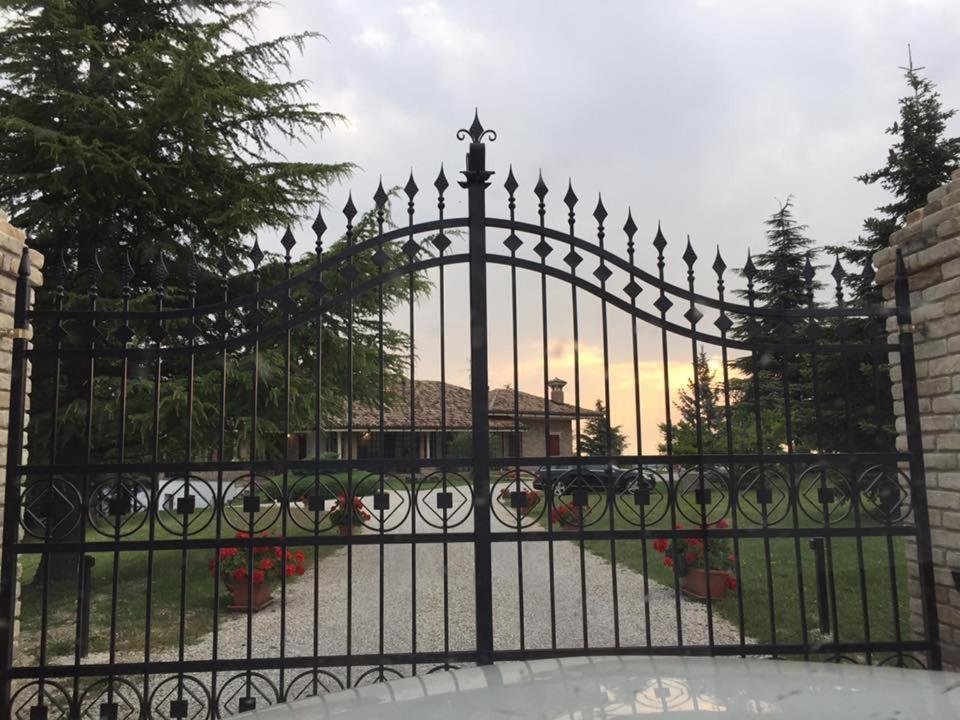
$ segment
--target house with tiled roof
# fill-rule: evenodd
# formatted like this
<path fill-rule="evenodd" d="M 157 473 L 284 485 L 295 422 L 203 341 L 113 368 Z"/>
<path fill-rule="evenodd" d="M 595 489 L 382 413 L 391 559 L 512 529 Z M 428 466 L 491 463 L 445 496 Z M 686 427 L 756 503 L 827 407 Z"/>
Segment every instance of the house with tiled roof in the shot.
<path fill-rule="evenodd" d="M 383 448 L 385 458 L 417 457 L 425 459 L 441 457 L 445 444 L 451 457 L 450 448 L 456 437 L 472 431 L 472 405 L 470 388 L 432 380 L 414 380 L 412 412 L 410 400 L 410 384 L 406 383 L 389 391 L 383 409 Z M 550 395 L 549 399 L 507 387 L 489 391 L 489 420 L 491 455 L 501 457 L 569 456 L 573 454 L 574 424 L 578 414 L 578 408 L 565 402 L 564 393 L 565 381 L 555 378 L 548 383 Z M 381 444 L 379 403 L 354 402 L 349 424 L 346 414 L 326 419 L 319 446 L 331 457 L 364 459 L 379 456 Z M 287 454 L 289 459 L 310 459 L 316 446 L 314 430 L 292 432 L 288 437 Z M 584 420 L 597 415 L 596 411 L 580 408 L 579 417 Z"/>

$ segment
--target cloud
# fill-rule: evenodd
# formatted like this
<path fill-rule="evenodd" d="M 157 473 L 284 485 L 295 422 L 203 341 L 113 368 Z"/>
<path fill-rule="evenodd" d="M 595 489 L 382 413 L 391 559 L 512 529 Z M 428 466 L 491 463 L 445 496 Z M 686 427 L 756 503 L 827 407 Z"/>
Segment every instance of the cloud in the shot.
<path fill-rule="evenodd" d="M 365 26 L 360 33 L 353 37 L 354 42 L 368 48 L 383 51 L 389 50 L 393 43 L 391 36 L 381 29 L 371 26 Z"/>
<path fill-rule="evenodd" d="M 404 7 L 400 10 L 400 15 L 406 22 L 413 40 L 420 45 L 431 49 L 447 58 L 486 54 L 491 46 L 490 40 L 480 31 L 457 21 L 434 0 L 426 0 L 415 5 Z"/>

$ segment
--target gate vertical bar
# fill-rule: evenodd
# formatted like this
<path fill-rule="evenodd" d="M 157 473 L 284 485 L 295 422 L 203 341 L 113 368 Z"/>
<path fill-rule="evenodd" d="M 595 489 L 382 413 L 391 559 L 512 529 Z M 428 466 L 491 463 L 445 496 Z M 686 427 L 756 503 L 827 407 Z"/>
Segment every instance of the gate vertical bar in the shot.
<path fill-rule="evenodd" d="M 896 257 L 895 297 L 900 349 L 904 410 L 909 460 L 911 499 L 916 527 L 917 551 L 924 631 L 928 645 L 928 669 L 941 670 L 941 653 L 939 637 L 939 625 L 931 544 L 930 527 L 925 481 L 925 470 L 920 420 L 913 334 L 907 274 L 901 250 L 897 249 Z"/>
<path fill-rule="evenodd" d="M 485 146 L 482 141 L 485 134 L 495 139 L 495 132 L 483 129 L 476 113 L 469 130 L 458 130 L 457 139 L 471 138 L 466 160 L 465 180 L 459 183 L 468 193 L 469 245 L 469 284 L 471 351 L 472 449 L 472 465 L 474 489 L 474 547 L 477 661 L 480 665 L 493 663 L 493 621 L 489 471 L 489 406 L 485 219 L 485 192 L 493 173 L 485 168 Z"/>
<path fill-rule="evenodd" d="M 0 559 L 0 717 L 9 717 L 11 712 L 10 703 L 11 682 L 9 673 L 13 659 L 14 629 L 16 606 L 16 591 L 17 545 L 19 537 L 19 491 L 24 433 L 25 406 L 27 382 L 26 365 L 26 346 L 27 312 L 29 304 L 29 285 L 30 263 L 29 250 L 24 248 L 20 263 L 15 297 L 10 400 L 6 474 L 2 555 Z"/>

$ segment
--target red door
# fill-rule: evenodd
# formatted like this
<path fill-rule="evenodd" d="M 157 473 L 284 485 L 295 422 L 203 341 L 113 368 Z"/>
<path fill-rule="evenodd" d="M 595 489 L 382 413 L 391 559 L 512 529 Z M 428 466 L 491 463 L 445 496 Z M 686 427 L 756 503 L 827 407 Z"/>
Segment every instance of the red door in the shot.
<path fill-rule="evenodd" d="M 552 434 L 549 436 L 548 449 L 547 456 L 560 456 L 560 438 L 559 434 Z"/>

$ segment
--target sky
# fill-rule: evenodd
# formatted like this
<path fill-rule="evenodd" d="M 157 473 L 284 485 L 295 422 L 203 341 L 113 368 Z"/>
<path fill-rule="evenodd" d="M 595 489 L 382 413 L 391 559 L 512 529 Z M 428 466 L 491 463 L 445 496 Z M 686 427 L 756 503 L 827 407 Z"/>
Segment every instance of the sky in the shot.
<path fill-rule="evenodd" d="M 625 255 L 624 221 L 629 207 L 637 225 L 637 265 L 655 272 L 656 258 L 651 243 L 659 221 L 668 239 L 666 279 L 685 285 L 686 269 L 680 259 L 688 234 L 698 255 L 696 290 L 712 295 L 717 290 L 710 266 L 718 248 L 728 265 L 728 291 L 741 285 L 731 273 L 744 263 L 747 251 L 763 249 L 763 221 L 791 194 L 798 218 L 819 245 L 850 243 L 873 208 L 887 200 L 883 189 L 855 182 L 856 175 L 882 166 L 891 138 L 883 132 L 896 117 L 910 42 L 915 63 L 938 85 L 946 105 L 960 108 L 960 65 L 957 61 L 960 3 L 955 0 L 784 0 L 748 2 L 744 0 L 467 2 L 342 0 L 283 0 L 261 14 L 257 32 L 262 38 L 308 30 L 320 33 L 292 63 L 292 76 L 309 80 L 307 98 L 348 119 L 321 137 L 306 138 L 286 149 L 291 160 L 352 161 L 359 167 L 348 182 L 329 188 L 327 218 L 332 232 L 342 232 L 341 209 L 350 190 L 359 209 L 369 208 L 380 176 L 387 187 L 403 184 L 412 170 L 420 188 L 417 219 L 434 218 L 433 180 L 442 162 L 452 186 L 447 193 L 447 217 L 466 214 L 466 193 L 454 184 L 467 146 L 455 138 L 456 129 L 468 126 L 476 108 L 484 125 L 499 134 L 487 150 L 487 166 L 495 171 L 487 202 L 490 215 L 506 217 L 504 179 L 511 164 L 519 182 L 517 213 L 522 220 L 537 221 L 533 186 L 540 171 L 549 189 L 547 224 L 565 231 L 567 218 L 562 201 L 569 180 L 580 200 L 576 218 L 578 235 L 595 240 L 592 212 L 599 192 L 608 211 L 606 247 Z M 690 340 L 671 337 L 667 343 L 668 388 L 663 383 L 664 359 L 659 330 L 639 322 L 635 365 L 630 318 L 608 307 L 607 350 L 604 354 L 601 303 L 581 291 L 578 298 L 580 384 L 574 384 L 573 300 L 569 284 L 550 281 L 546 291 L 548 375 L 567 379 L 566 398 L 590 407 L 609 392 L 612 418 L 628 434 L 629 450 L 656 452 L 659 424 L 691 370 Z M 544 352 L 540 275 L 518 272 L 518 377 L 521 390 L 542 393 Z M 491 266 L 488 279 L 491 387 L 513 383 L 510 272 Z M 469 340 L 466 268 L 445 270 L 447 381 L 469 384 Z M 439 303 L 436 290 L 416 304 L 416 378 L 439 378 Z M 263 233 L 260 244 L 278 250 L 280 233 Z M 501 253 L 503 234 L 488 233 L 489 247 Z M 304 226 L 296 233 L 306 251 L 313 238 Z M 712 367 L 721 368 L 719 348 L 708 346 Z M 406 309 L 391 320 L 408 330 Z M 635 386 L 641 394 L 640 423 L 635 414 Z M 597 261 L 588 258 L 579 273 L 592 273 Z M 647 287 L 640 300 L 648 305 L 657 295 Z M 674 307 L 669 316 L 682 322 L 683 307 Z M 621 289 L 626 281 L 615 275 L 608 284 Z M 558 243 L 551 261 L 567 253 Z M 525 237 L 524 255 L 537 242 Z"/>

